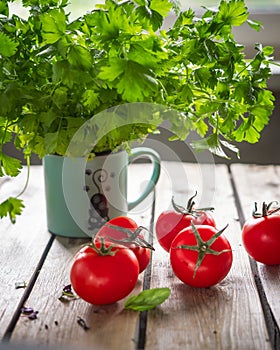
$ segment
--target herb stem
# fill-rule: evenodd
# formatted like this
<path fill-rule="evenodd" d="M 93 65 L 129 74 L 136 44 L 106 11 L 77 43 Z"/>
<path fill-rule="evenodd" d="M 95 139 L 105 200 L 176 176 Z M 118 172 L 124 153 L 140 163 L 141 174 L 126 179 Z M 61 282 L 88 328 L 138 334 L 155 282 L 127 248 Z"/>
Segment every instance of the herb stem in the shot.
<path fill-rule="evenodd" d="M 26 154 L 27 168 L 27 177 L 25 183 L 25 184 L 22 190 L 16 197 L 17 198 L 19 198 L 26 190 L 28 186 L 29 182 L 30 174 L 30 172 L 31 158 L 29 153 L 27 156 Z"/>
<path fill-rule="evenodd" d="M 3 134 L 1 142 L 1 147 L 5 142 L 6 134 L 9 126 L 8 125 L 8 121 L 6 121 Z"/>

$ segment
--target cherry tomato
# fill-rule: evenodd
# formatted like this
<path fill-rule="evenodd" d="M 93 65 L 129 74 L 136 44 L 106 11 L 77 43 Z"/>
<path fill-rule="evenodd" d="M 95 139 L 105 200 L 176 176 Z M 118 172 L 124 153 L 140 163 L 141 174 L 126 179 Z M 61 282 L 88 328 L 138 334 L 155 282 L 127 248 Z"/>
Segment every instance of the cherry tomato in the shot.
<path fill-rule="evenodd" d="M 101 228 L 97 233 L 96 238 L 104 237 L 109 240 L 113 238 L 114 240 L 118 240 L 125 239 L 129 237 L 127 233 L 117 229 L 109 226 L 110 224 L 116 226 L 123 228 L 132 229 L 130 230 L 135 231 L 138 227 L 137 223 L 132 219 L 128 217 L 124 216 L 120 216 L 110 220 L 104 225 Z M 148 265 L 150 261 L 151 255 L 151 250 L 148 248 L 142 247 L 132 242 L 126 243 L 120 243 L 130 248 L 136 256 L 138 260 L 139 266 L 139 273 L 145 270 Z M 144 239 L 143 234 L 138 236 Z"/>
<path fill-rule="evenodd" d="M 139 265 L 136 256 L 131 250 L 126 247 L 119 245 L 111 248 L 107 255 L 103 255 L 90 246 L 83 247 L 76 256 L 70 272 L 70 280 L 73 288 L 79 297 L 88 302 L 95 305 L 110 304 L 115 302 L 127 296 L 134 288 L 138 279 L 139 269 Z M 108 243 L 104 245 L 108 247 Z"/>
<path fill-rule="evenodd" d="M 161 213 L 157 220 L 155 230 L 157 239 L 160 245 L 168 252 L 169 252 L 171 244 L 173 240 L 180 231 L 185 228 L 190 226 L 192 221 L 196 225 L 209 225 L 215 227 L 215 220 L 209 212 L 203 211 L 199 211 L 195 213 L 196 216 L 189 214 L 185 214 L 177 212 L 174 210 L 168 210 Z"/>
<path fill-rule="evenodd" d="M 207 211 L 215 208 L 194 209 L 195 203 L 193 198 L 197 195 L 197 191 L 193 196 L 189 198 L 187 204 L 185 208 L 175 203 L 172 197 L 172 203 L 174 210 L 167 210 L 161 213 L 158 218 L 156 223 L 155 230 L 157 239 L 160 245 L 168 252 L 169 252 L 171 244 L 174 239 L 179 232 L 193 223 L 195 225 L 209 225 L 214 227 L 216 226 L 215 221 L 211 214 Z"/>
<path fill-rule="evenodd" d="M 204 225 L 195 226 L 191 226 L 180 231 L 173 241 L 170 248 L 170 260 L 172 268 L 176 276 L 184 283 L 194 287 L 209 287 L 218 283 L 226 277 L 232 265 L 232 253 L 230 244 L 226 237 L 222 234 L 223 230 L 219 231 L 212 226 Z"/>
<path fill-rule="evenodd" d="M 263 210 L 262 214 L 259 214 L 255 211 L 252 218 L 248 219 L 243 226 L 242 231 L 242 238 L 243 244 L 248 254 L 257 261 L 267 265 L 271 265 L 280 264 L 280 218 L 279 211 L 269 210 L 270 205 L 263 204 Z"/>

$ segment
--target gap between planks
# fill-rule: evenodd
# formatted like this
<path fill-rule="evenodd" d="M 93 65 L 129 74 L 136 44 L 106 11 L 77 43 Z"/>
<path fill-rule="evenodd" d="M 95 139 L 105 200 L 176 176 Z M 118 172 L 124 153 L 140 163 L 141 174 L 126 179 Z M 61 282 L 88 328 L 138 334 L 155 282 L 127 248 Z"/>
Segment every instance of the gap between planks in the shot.
<path fill-rule="evenodd" d="M 136 343 L 137 349 L 144 349 L 145 347 L 146 336 L 147 324 L 147 316 L 145 313 L 141 313 L 139 317 L 139 326 L 138 333 L 139 335 Z M 244 214 L 241 205 L 240 199 L 238 196 L 238 192 L 235 186 L 235 183 L 231 171 L 230 166 L 228 169 L 230 176 L 232 186 L 235 194 L 236 206 L 238 210 L 239 219 L 241 225 L 244 221 Z M 30 291 L 26 290 L 26 292 L 22 297 L 21 301 L 19 304 L 19 308 L 24 302 L 23 300 L 28 298 L 34 284 L 35 284 L 38 274 L 37 272 L 39 268 L 40 262 L 43 265 L 45 257 L 44 259 L 43 257 L 46 251 L 47 254 L 47 247 L 42 256 L 35 273 L 34 273 L 30 282 Z M 150 283 L 151 271 L 145 275 L 144 280 L 144 288 L 150 288 Z M 278 330 L 278 336 L 273 333 L 269 334 L 272 344 L 279 344 L 279 329 Z M 11 322 L 6 332 L 6 334 L 10 333 L 12 322 Z M 51 237 L 48 246 L 50 243 L 49 250 L 53 241 L 53 237 Z M 31 284 L 34 277 L 34 282 L 31 288 L 31 285 Z M 153 222 L 154 218 L 151 218 L 151 223 Z M 154 216 L 154 207 L 152 212 Z M 265 315 L 268 310 L 265 311 Z M 274 340 L 272 339 L 274 336 Z M 145 281 L 146 278 L 146 283 Z M 267 304 L 269 307 L 268 303 Z"/>
<path fill-rule="evenodd" d="M 143 350 L 145 349 L 147 325 L 148 313 L 147 311 L 143 311 L 139 313 L 138 330 L 138 335 L 136 335 L 136 349 L 139 350 Z M 153 201 L 151 211 L 151 216 L 149 226 L 149 242 L 152 246 L 154 242 L 153 237 L 154 233 L 153 229 L 155 217 L 155 207 L 156 189 L 154 189 L 153 192 Z M 145 290 L 150 289 L 151 283 L 152 264 L 153 258 L 153 251 L 151 251 L 151 255 L 150 262 L 147 268 L 144 273 L 143 286 L 142 290 Z"/>
<path fill-rule="evenodd" d="M 272 349 L 276 350 L 280 349 L 280 331 L 277 323 L 275 319 L 272 311 L 268 302 L 264 289 L 256 261 L 249 256 L 250 265 L 252 273 L 261 303 L 263 310 L 264 316 L 269 337 L 271 343 Z M 234 195 L 236 206 L 238 213 L 241 229 L 244 224 L 246 219 L 244 213 L 241 203 L 241 201 L 235 181 L 234 176 L 231 170 L 231 166 L 228 164 L 228 169 L 231 183 Z"/>
<path fill-rule="evenodd" d="M 48 325 L 48 329 L 52 325 L 54 321 L 52 313 L 52 308 L 51 301 L 54 298 L 50 298 L 49 293 L 44 287 L 47 281 L 54 283 L 56 282 L 54 273 L 55 267 L 54 265 L 60 261 L 60 254 L 64 254 L 65 250 L 60 246 L 64 244 L 69 248 L 69 250 L 66 263 L 67 262 L 72 260 L 73 251 L 75 247 L 71 248 L 71 244 L 69 245 L 62 239 L 55 239 L 49 254 L 43 265 L 43 268 L 38 279 L 27 300 L 29 304 L 36 308 L 36 310 L 40 310 L 40 316 L 41 322 L 38 329 L 36 331 L 35 323 L 30 323 L 29 328 L 29 334 L 33 334 L 36 338 L 37 342 L 43 341 L 39 345 L 47 345 L 43 342 L 48 342 L 48 345 L 52 346 L 55 339 L 45 338 L 40 339 L 41 335 L 40 333 L 44 332 L 44 326 Z M 121 321 L 127 322 L 132 325 L 128 326 L 134 330 L 128 335 L 132 337 L 127 340 L 126 348 L 136 347 L 140 349 L 145 342 L 146 328 L 146 320 L 143 313 L 139 315 L 135 315 L 135 324 L 131 322 L 131 318 L 128 311 L 121 319 L 114 318 L 119 311 L 109 307 L 108 308 L 104 308 L 103 313 L 99 315 L 95 313 L 92 317 L 94 317 L 98 320 L 100 318 L 103 325 L 108 324 L 115 327 L 121 342 L 122 337 L 124 336 Z M 26 326 L 22 318 L 16 325 L 11 337 L 11 342 L 17 343 L 23 339 Z M 154 219 L 154 203 L 148 209 L 147 214 L 141 215 L 137 211 L 133 215 L 140 218 L 136 222 L 145 221 L 145 224 L 152 227 Z M 55 327 L 54 331 L 56 333 L 58 343 L 62 346 L 66 346 L 65 339 L 66 336 L 73 336 L 76 342 L 79 332 L 84 332 L 79 329 L 73 333 L 66 331 L 66 335 L 62 335 L 60 327 Z M 72 305 L 75 312 L 84 313 L 86 317 L 91 315 L 89 311 L 93 309 L 81 302 L 77 301 L 78 302 Z M 94 336 L 90 337 L 90 333 L 88 331 L 88 344 L 81 342 L 80 346 L 86 346 L 90 343 L 91 345 L 96 339 Z M 150 272 L 147 271 L 146 276 L 146 286 L 143 288 L 149 288 Z M 68 273 L 61 271 L 60 279 L 62 284 L 64 278 L 68 277 Z M 62 320 L 60 320 L 59 325 L 62 324 L 64 315 L 59 315 L 58 309 L 54 308 L 54 312 L 60 317 L 61 316 Z M 42 308 L 46 306 L 46 302 L 50 304 L 47 312 Z M 97 328 L 97 333 L 101 336 L 101 340 L 103 339 L 102 328 L 99 333 Z M 140 280 L 135 291 L 135 292 L 140 291 L 140 284 Z M 111 309 L 113 315 L 108 319 L 105 314 L 110 314 Z M 142 328 L 140 332 L 139 330 L 140 324 Z M 111 340 L 107 336 L 108 343 Z M 145 173 L 147 169 L 142 169 Z M 40 299 L 36 298 L 39 294 Z M 44 316 L 49 317 L 46 320 Z M 153 203 L 154 201 L 154 193 L 153 195 Z M 57 262 L 53 261 L 57 258 Z M 66 309 L 64 314 L 67 314 Z M 139 174 L 139 166 L 138 169 Z M 151 200 L 152 195 L 150 197 Z"/>
<path fill-rule="evenodd" d="M 52 235 L 51 236 L 44 251 L 43 251 L 42 255 L 30 280 L 23 294 L 21 299 L 7 328 L 4 334 L 3 339 L 4 342 L 8 342 L 10 339 L 13 331 L 16 325 L 21 314 L 21 310 L 30 295 L 35 284 L 41 269 L 54 241 L 55 237 L 56 236 Z"/>
<path fill-rule="evenodd" d="M 172 195 L 176 196 L 175 200 L 186 201 L 186 196 L 192 195 L 197 188 L 202 199 L 202 206 L 215 204 L 217 210 L 215 216 L 218 227 L 222 227 L 226 221 L 230 223 L 228 234 L 231 241 L 235 257 L 232 270 L 226 280 L 210 289 L 194 289 L 180 283 L 173 275 L 168 260 L 168 254 L 159 248 L 158 253 L 154 255 L 152 280 L 151 287 L 170 286 L 172 290 L 172 297 L 167 300 L 164 305 L 149 313 L 145 349 L 160 350 L 169 348 L 178 349 L 186 348 L 195 350 L 199 348 L 216 349 L 234 348 L 243 349 L 271 349 L 258 295 L 254 285 L 247 256 L 241 246 L 240 241 L 240 229 L 227 167 L 223 165 L 216 165 L 213 170 L 209 165 L 193 164 L 179 164 L 165 161 L 166 169 L 166 174 L 160 181 L 160 192 L 157 199 L 157 214 L 164 210 L 170 201 Z M 197 202 L 200 207 L 200 199 L 198 194 Z M 155 243 L 155 248 L 159 247 Z"/>

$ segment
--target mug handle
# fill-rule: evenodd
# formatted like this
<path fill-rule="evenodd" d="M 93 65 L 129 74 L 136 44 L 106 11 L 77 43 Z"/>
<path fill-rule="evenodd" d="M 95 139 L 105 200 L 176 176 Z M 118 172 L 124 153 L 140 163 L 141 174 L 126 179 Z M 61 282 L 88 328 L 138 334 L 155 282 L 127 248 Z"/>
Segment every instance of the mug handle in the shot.
<path fill-rule="evenodd" d="M 128 165 L 138 158 L 145 156 L 149 158 L 151 160 L 153 167 L 153 171 L 150 179 L 144 191 L 139 197 L 139 198 L 134 201 L 128 203 L 128 210 L 130 210 L 137 206 L 140 203 L 149 195 L 154 188 L 158 180 L 159 179 L 161 166 L 160 165 L 160 157 L 158 153 L 152 149 L 151 148 L 143 147 L 138 147 L 133 149 L 132 148 L 128 161 Z"/>

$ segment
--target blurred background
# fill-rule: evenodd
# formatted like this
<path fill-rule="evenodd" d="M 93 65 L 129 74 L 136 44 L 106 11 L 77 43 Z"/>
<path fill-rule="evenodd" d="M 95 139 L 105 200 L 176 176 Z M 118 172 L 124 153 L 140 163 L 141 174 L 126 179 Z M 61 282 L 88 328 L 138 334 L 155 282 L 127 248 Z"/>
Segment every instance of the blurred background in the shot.
<path fill-rule="evenodd" d="M 256 32 L 248 26 L 237 27 L 234 32 L 236 40 L 245 46 L 245 51 L 248 58 L 252 57 L 255 53 L 254 48 L 256 43 L 260 42 L 264 45 L 271 45 L 275 48 L 274 57 L 275 61 L 280 61 L 280 0 L 247 0 L 246 3 L 250 13 L 250 18 L 262 22 L 263 28 L 260 32 Z M 280 145 L 280 119 L 279 115 L 280 111 L 280 67 L 272 66 L 273 74 L 269 81 L 269 88 L 273 93 L 276 99 L 275 108 L 269 124 L 262 133 L 260 141 L 256 144 L 251 144 L 243 143 L 238 145 L 241 158 L 238 160 L 234 154 L 230 160 L 214 157 L 216 163 L 225 163 L 239 162 L 259 164 L 280 164 L 280 157 L 278 154 L 278 148 Z M 206 162 L 209 160 L 209 154 L 205 153 L 198 156 L 194 154 L 189 145 L 190 142 L 198 136 L 191 134 L 185 142 L 177 141 L 168 142 L 167 139 L 171 135 L 167 128 L 163 125 L 160 135 L 152 135 L 145 141 L 145 145 L 150 146 L 157 150 L 160 154 L 162 159 L 167 160 L 197 161 Z M 72 0 L 69 9 L 72 18 L 80 17 L 83 13 L 94 8 L 95 4 L 104 3 L 104 0 Z M 215 7 L 220 3 L 216 0 L 181 0 L 181 5 L 183 9 L 193 8 L 198 15 L 204 11 L 202 6 Z M 12 4 L 11 11 L 23 17 L 27 15 L 28 11 L 21 6 L 21 1 L 16 1 Z M 165 23 L 166 29 L 173 21 L 175 16 L 171 15 Z M 32 163 L 41 163 L 35 156 Z M 9 154 L 17 151 L 9 149 Z"/>

